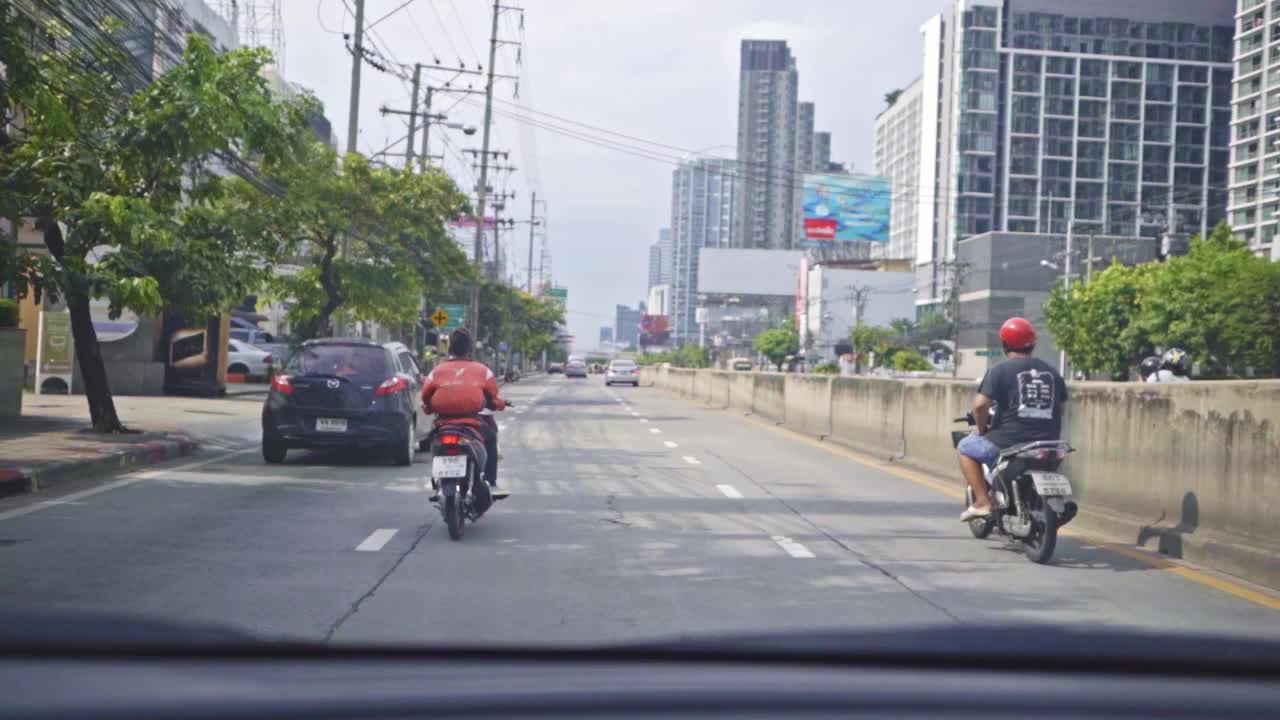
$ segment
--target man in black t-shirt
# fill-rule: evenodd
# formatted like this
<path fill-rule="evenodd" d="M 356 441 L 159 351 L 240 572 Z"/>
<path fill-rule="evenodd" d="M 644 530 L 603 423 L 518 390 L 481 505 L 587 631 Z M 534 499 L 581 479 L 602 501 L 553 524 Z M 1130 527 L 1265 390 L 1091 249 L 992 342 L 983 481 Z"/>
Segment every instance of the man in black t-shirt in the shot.
<path fill-rule="evenodd" d="M 960 468 L 973 494 L 973 503 L 961 516 L 962 522 L 991 514 L 991 502 L 982 467 L 997 461 L 1001 449 L 1038 440 L 1056 440 L 1060 438 L 1063 403 L 1068 399 L 1067 388 L 1061 375 L 1044 361 L 1031 356 L 1036 340 L 1035 329 L 1026 319 L 1016 317 L 1005 321 L 1000 330 L 1000 337 L 1007 359 L 988 370 L 981 382 L 973 404 L 976 432 L 961 440 L 957 446 Z"/>

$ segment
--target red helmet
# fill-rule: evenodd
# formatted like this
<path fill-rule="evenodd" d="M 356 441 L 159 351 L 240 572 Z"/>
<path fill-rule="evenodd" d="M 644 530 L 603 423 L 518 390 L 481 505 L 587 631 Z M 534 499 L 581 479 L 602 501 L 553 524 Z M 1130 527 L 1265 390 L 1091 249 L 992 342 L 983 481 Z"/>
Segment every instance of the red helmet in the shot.
<path fill-rule="evenodd" d="M 1036 331 L 1029 321 L 1021 317 L 1014 317 L 1005 321 L 1001 327 L 999 333 L 1000 340 L 1007 350 L 1018 351 L 1025 351 L 1034 347 L 1036 343 Z"/>

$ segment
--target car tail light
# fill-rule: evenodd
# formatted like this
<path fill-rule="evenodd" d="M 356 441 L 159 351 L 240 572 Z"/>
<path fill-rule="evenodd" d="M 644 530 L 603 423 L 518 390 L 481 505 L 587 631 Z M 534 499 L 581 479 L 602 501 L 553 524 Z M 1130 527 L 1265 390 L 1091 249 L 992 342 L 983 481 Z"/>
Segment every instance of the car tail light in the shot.
<path fill-rule="evenodd" d="M 460 436 L 455 434 L 440 435 L 440 444 L 445 445 L 453 445 L 455 446 L 460 444 Z"/>
<path fill-rule="evenodd" d="M 291 394 L 294 389 L 289 376 L 284 374 L 273 375 L 271 381 L 271 389 L 284 394 Z"/>
<path fill-rule="evenodd" d="M 380 396 L 393 394 L 407 390 L 409 386 L 407 381 L 400 377 L 394 377 L 383 381 L 377 389 L 375 395 Z"/>

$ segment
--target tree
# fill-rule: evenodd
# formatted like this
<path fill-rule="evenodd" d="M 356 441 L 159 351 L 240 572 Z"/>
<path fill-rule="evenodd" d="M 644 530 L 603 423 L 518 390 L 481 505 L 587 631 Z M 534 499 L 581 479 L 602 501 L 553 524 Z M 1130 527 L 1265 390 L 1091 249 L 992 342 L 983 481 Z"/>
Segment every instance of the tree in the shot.
<path fill-rule="evenodd" d="M 1044 308 L 1048 327 L 1059 347 L 1066 352 L 1074 367 L 1090 375 L 1101 374 L 1113 379 L 1124 379 L 1141 358 L 1154 350 L 1151 338 L 1138 321 L 1142 310 L 1142 303 L 1159 265 L 1124 266 L 1116 263 L 1104 271 L 1095 273 L 1091 282 L 1074 284 L 1069 291 L 1055 286 Z"/>
<path fill-rule="evenodd" d="M 885 93 L 884 98 L 887 107 L 892 107 L 897 101 L 904 91 L 903 89 L 895 89 L 895 90 Z"/>
<path fill-rule="evenodd" d="M 1189 254 L 1163 262 L 1131 267 L 1115 265 L 1095 275 L 1091 283 L 1075 283 L 1069 292 L 1056 289 L 1045 306 L 1049 328 L 1074 365 L 1083 371 L 1103 373 L 1115 379 L 1126 378 L 1143 356 L 1174 346 L 1184 348 L 1208 374 L 1240 374 L 1247 368 L 1270 375 L 1280 375 L 1280 266 L 1255 256 L 1241 243 L 1233 238 L 1229 227 L 1220 223 L 1207 238 L 1193 238 Z"/>
<path fill-rule="evenodd" d="M 925 371 L 934 370 L 933 365 L 918 352 L 911 349 L 899 349 L 892 355 L 892 367 L 896 370 L 903 372 L 920 371 Z"/>
<path fill-rule="evenodd" d="M 191 35 L 179 65 L 134 93 L 137 69 L 113 35 L 121 26 L 110 20 L 97 36 L 70 41 L 68 27 L 51 22 L 38 32 L 20 33 L 17 10 L 7 3 L 0 7 L 0 62 L 7 70 L 2 98 L 6 127 L 0 133 L 0 216 L 30 218 L 43 238 L 47 256 L 27 256 L 6 269 L 19 288 L 66 299 L 76 354 L 94 429 L 105 433 L 126 431 L 116 411 L 90 310 L 91 299 L 107 298 L 113 317 L 127 309 L 153 315 L 167 308 L 191 314 L 222 311 L 233 302 L 272 254 L 273 240 L 256 233 L 223 205 L 227 183 L 222 180 L 213 161 L 233 162 L 245 157 L 268 174 L 291 157 L 304 126 L 299 105 L 274 102 L 260 72 L 271 56 L 260 49 L 217 54 L 202 36 Z"/>
<path fill-rule="evenodd" d="M 471 269 L 460 249 L 446 234 L 445 221 L 466 211 L 466 201 L 449 178 L 437 170 L 422 173 L 375 167 L 359 154 L 348 154 L 338 167 L 337 156 L 328 146 L 313 141 L 297 162 L 283 168 L 279 181 L 286 193 L 262 205 L 260 223 L 282 238 L 290 251 L 308 259 L 300 273 L 273 278 L 273 292 L 292 301 L 288 316 L 297 341 L 330 334 L 332 318 L 340 309 L 352 319 L 374 321 L 391 327 L 415 323 L 424 291 L 470 277 Z"/>
<path fill-rule="evenodd" d="M 880 354 L 883 361 L 886 350 L 893 348 L 893 332 L 887 328 L 877 326 L 857 325 L 850 332 L 849 341 L 856 356 L 856 371 L 861 373 L 864 358 L 873 352 Z"/>
<path fill-rule="evenodd" d="M 794 355 L 799 349 L 799 338 L 793 323 L 788 322 L 779 327 L 764 331 L 755 338 L 755 349 L 764 356 L 780 370 L 782 370 L 782 364 L 788 355 Z"/>

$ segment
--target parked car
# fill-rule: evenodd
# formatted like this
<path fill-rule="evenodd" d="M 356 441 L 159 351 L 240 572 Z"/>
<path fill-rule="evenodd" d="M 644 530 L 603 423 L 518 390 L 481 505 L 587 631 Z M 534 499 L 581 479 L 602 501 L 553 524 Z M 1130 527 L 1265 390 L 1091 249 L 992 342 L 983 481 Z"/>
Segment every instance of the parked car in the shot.
<path fill-rule="evenodd" d="M 281 463 L 290 448 L 388 448 L 396 465 L 411 465 L 420 437 L 430 429 L 419 417 L 419 396 L 423 377 L 410 349 L 401 343 L 380 344 L 364 339 L 329 338 L 306 341 L 285 366 L 284 372 L 274 376 L 262 415 L 262 452 L 266 462 Z"/>
<path fill-rule="evenodd" d="M 556 374 L 563 373 L 565 369 L 563 363 L 553 362 L 548 364 L 547 369 L 547 374 Z"/>
<path fill-rule="evenodd" d="M 588 370 L 586 364 L 579 360 L 568 362 L 565 366 L 564 373 L 565 377 L 587 378 L 588 374 Z"/>
<path fill-rule="evenodd" d="M 638 369 L 634 361 L 619 359 L 611 362 L 607 368 L 605 381 L 607 386 L 615 384 L 630 384 L 634 387 L 639 387 L 639 378 Z"/>
<path fill-rule="evenodd" d="M 228 343 L 228 352 L 227 373 L 256 378 L 268 378 L 271 374 L 275 360 L 271 352 L 264 350 L 242 341 L 231 339 Z"/>
<path fill-rule="evenodd" d="M 737 358 L 732 361 L 732 370 L 737 371 L 748 371 L 752 370 L 752 363 L 749 359 L 743 358 Z"/>

